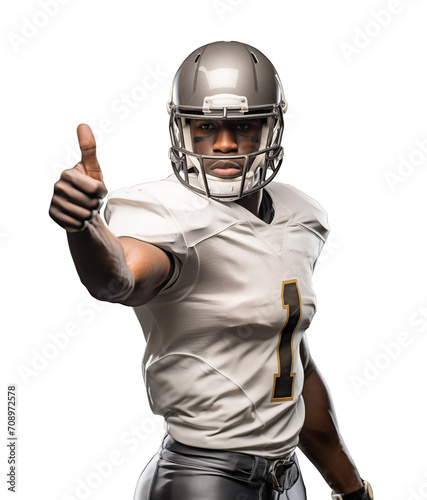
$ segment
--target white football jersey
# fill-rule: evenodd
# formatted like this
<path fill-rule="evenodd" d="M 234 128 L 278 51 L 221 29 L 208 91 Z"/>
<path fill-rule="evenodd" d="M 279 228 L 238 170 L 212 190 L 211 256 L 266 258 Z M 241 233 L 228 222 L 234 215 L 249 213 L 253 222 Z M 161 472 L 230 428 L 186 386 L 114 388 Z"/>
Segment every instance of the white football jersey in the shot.
<path fill-rule="evenodd" d="M 173 175 L 162 181 L 141 184 L 111 193 L 106 210 L 106 218 L 112 232 L 118 236 L 130 236 L 153 244 L 171 253 L 176 263 L 174 276 L 165 288 L 148 304 L 135 308 L 147 342 L 143 363 L 143 371 L 150 404 L 154 413 L 164 415 L 167 430 L 178 442 L 197 447 L 235 451 L 272 458 L 286 456 L 297 446 L 299 433 L 304 421 L 304 404 L 301 395 L 304 375 L 299 350 L 300 342 L 315 313 L 315 297 L 312 287 L 312 275 L 315 264 L 328 233 L 327 215 L 316 202 L 293 187 L 273 182 L 265 188 L 271 197 L 274 210 L 274 219 L 268 224 L 235 202 L 220 202 L 200 196 L 183 187 Z"/>

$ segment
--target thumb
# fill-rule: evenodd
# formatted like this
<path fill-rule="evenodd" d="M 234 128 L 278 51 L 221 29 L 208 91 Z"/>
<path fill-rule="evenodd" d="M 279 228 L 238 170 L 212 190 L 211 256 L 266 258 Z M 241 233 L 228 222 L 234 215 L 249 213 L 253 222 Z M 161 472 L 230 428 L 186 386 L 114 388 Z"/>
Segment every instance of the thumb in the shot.
<path fill-rule="evenodd" d="M 86 175 L 96 180 L 103 181 L 102 172 L 96 156 L 96 142 L 91 129 L 87 124 L 80 124 L 77 128 L 77 134 L 82 156 L 81 163 L 84 167 Z"/>

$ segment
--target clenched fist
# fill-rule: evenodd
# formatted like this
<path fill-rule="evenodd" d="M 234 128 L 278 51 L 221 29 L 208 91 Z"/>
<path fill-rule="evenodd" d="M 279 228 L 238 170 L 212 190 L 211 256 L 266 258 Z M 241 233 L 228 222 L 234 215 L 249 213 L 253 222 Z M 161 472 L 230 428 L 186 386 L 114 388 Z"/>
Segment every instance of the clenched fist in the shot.
<path fill-rule="evenodd" d="M 78 140 L 82 155 L 81 161 L 73 168 L 63 171 L 59 180 L 55 185 L 49 213 L 52 219 L 69 232 L 83 231 L 98 212 L 107 193 L 102 174 L 96 155 L 96 142 L 89 125 L 82 124 L 77 127 Z"/>

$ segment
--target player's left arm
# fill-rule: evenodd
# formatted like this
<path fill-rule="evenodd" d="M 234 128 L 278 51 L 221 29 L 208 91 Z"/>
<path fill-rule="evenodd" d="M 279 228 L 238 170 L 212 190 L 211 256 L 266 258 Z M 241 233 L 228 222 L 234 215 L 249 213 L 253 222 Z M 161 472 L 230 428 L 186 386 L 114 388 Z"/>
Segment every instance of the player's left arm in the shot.
<path fill-rule="evenodd" d="M 361 489 L 361 496 L 353 497 L 359 499 L 370 498 L 363 495 L 364 484 L 339 431 L 337 420 L 330 393 L 324 380 L 310 354 L 306 339 L 304 335 L 301 345 L 301 356 L 304 367 L 305 378 L 303 390 L 303 394 L 306 410 L 306 418 L 300 436 L 299 447 L 308 458 L 317 468 L 331 488 L 336 492 L 345 494 Z"/>

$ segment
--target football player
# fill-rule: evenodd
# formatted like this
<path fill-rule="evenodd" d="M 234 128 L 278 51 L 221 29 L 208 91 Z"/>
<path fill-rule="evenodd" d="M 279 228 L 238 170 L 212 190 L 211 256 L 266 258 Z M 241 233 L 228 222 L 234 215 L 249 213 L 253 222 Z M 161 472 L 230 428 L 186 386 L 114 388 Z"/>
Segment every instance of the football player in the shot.
<path fill-rule="evenodd" d="M 74 168 L 63 172 L 55 187 L 50 210 L 51 217 L 67 231 L 69 246 L 80 278 L 94 297 L 134 307 L 147 342 L 142 368 L 152 410 L 165 418 L 166 434 L 158 452 L 139 477 L 134 500 L 206 500 L 305 499 L 305 489 L 295 453 L 297 445 L 308 456 L 333 490 L 333 499 L 366 500 L 374 498 L 368 482 L 362 480 L 340 434 L 328 389 L 310 355 L 305 334 L 316 309 L 311 275 L 328 233 L 327 215 L 315 201 L 292 186 L 271 182 L 282 164 L 283 115 L 287 106 L 278 74 L 270 61 L 256 48 L 237 42 L 217 42 L 201 47 L 187 57 L 175 76 L 169 105 L 171 142 L 170 157 L 175 175 L 156 182 L 144 183 L 111 193 L 105 213 L 108 227 L 97 212 L 107 192 L 96 156 L 96 143 L 88 125 L 79 125 L 77 132 L 83 159 Z"/>

